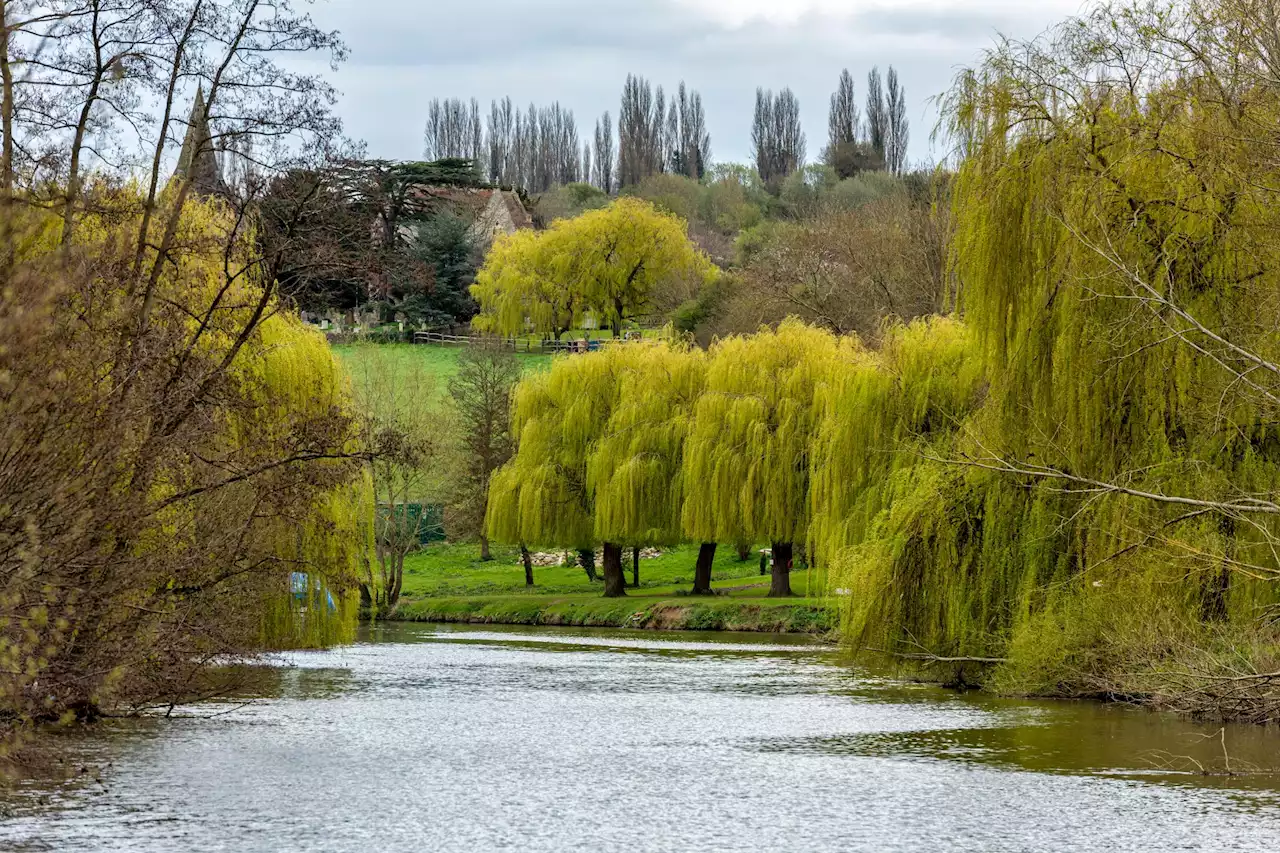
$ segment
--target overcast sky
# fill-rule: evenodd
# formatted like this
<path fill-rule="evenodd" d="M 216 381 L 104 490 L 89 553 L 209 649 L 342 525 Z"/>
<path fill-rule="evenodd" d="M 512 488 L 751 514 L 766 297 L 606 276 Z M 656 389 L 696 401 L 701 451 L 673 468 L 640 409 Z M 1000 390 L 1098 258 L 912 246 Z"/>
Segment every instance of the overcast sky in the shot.
<path fill-rule="evenodd" d="M 372 157 L 400 159 L 420 158 L 426 105 L 433 97 L 478 97 L 485 112 L 491 99 L 511 95 L 519 104 L 560 102 L 574 111 L 584 140 L 606 109 L 616 118 L 623 81 L 633 71 L 670 90 L 682 79 L 704 96 L 715 161 L 746 161 L 750 158 L 749 129 L 756 87 L 791 87 L 800 99 L 811 161 L 825 144 L 827 104 L 842 67 L 854 73 L 861 103 L 870 67 L 895 65 L 907 90 L 912 162 L 934 161 L 945 155 L 928 141 L 936 116 L 929 99 L 945 90 L 959 66 L 972 63 L 998 32 L 1028 38 L 1081 9 L 1083 0 L 321 0 L 312 9 L 318 25 L 341 31 L 351 50 L 350 58 L 332 78 L 343 95 L 337 107 L 351 137 L 364 140 Z"/>

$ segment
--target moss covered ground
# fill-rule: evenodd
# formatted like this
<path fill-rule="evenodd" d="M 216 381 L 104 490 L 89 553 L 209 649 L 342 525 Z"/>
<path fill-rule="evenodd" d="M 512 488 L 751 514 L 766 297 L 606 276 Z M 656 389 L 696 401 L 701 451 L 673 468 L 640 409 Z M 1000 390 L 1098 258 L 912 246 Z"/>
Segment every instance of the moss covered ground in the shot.
<path fill-rule="evenodd" d="M 398 620 L 648 628 L 678 630 L 716 630 L 825 633 L 835 627 L 835 619 L 823 596 L 808 597 L 808 589 L 823 590 L 825 581 L 802 569 L 793 573 L 792 585 L 796 598 L 768 600 L 768 578 L 760 576 L 757 558 L 741 563 L 732 549 L 720 548 L 713 572 L 713 586 L 719 594 L 712 597 L 689 597 L 697 548 L 684 547 L 667 550 L 660 557 L 641 560 L 639 588 L 631 586 L 630 554 L 627 561 L 628 595 L 623 599 L 604 599 L 601 581 L 591 582 L 577 565 L 535 567 L 535 587 L 525 587 L 524 571 L 516 549 L 494 548 L 494 561 L 480 562 L 478 546 L 470 543 L 434 546 L 408 558 L 404 586 L 404 599 L 396 615 Z"/>

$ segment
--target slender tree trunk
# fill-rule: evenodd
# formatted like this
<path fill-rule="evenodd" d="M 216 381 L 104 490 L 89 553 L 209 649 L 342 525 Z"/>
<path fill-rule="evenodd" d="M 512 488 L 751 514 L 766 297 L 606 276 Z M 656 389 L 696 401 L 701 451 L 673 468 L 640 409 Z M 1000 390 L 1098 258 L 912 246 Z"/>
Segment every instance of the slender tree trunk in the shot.
<path fill-rule="evenodd" d="M 1230 561 L 1233 557 L 1233 544 L 1237 526 L 1232 518 L 1224 518 L 1219 523 L 1220 531 L 1223 535 L 1227 544 L 1222 563 L 1218 570 L 1208 575 L 1202 583 L 1201 602 L 1201 619 L 1205 622 L 1225 622 L 1228 618 L 1228 597 L 1230 589 L 1231 575 Z"/>
<path fill-rule="evenodd" d="M 387 608 L 387 615 L 391 614 L 397 607 L 401 595 L 403 582 L 405 553 L 400 550 L 394 557 L 392 585 L 388 595 Z"/>
<path fill-rule="evenodd" d="M 639 547 L 633 547 L 632 552 L 632 570 L 633 580 L 632 584 L 633 588 L 639 588 L 640 584 L 640 551 Z"/>
<path fill-rule="evenodd" d="M 717 543 L 704 543 L 700 545 L 695 570 L 694 585 L 692 595 L 714 595 L 712 588 L 712 571 L 717 547 Z"/>
<path fill-rule="evenodd" d="M 753 547 L 753 543 L 743 542 L 736 543 L 736 552 L 739 562 L 747 562 L 751 557 Z"/>
<path fill-rule="evenodd" d="M 526 586 L 531 588 L 535 585 L 534 578 L 532 558 L 531 554 L 525 545 L 521 542 L 520 547 L 521 556 L 524 567 L 525 573 Z"/>
<path fill-rule="evenodd" d="M 595 568 L 595 552 L 591 549 L 579 549 L 578 554 L 579 562 L 588 577 L 589 582 L 593 582 L 597 580 L 597 576 Z"/>
<path fill-rule="evenodd" d="M 1230 569 L 1225 559 L 1222 566 L 1206 578 L 1202 589 L 1201 618 L 1203 622 L 1220 623 L 1228 620 L 1228 596 L 1230 588 Z"/>
<path fill-rule="evenodd" d="M 490 543 L 489 539 L 486 535 L 482 534 L 480 536 L 481 556 L 480 558 L 482 562 L 488 562 L 493 560 L 490 548 Z"/>
<path fill-rule="evenodd" d="M 773 559 L 772 578 L 769 598 L 776 598 L 793 596 L 790 585 L 790 573 L 793 556 L 793 544 L 789 542 L 782 543 L 776 542 L 772 546 Z"/>
<path fill-rule="evenodd" d="M 608 598 L 625 597 L 625 576 L 622 565 L 622 547 L 611 543 L 605 543 L 603 551 L 603 568 L 605 588 L 604 597 Z"/>
<path fill-rule="evenodd" d="M 0 180 L 0 265 L 0 283 L 7 285 L 16 260 L 12 222 L 14 197 L 14 155 L 15 145 L 13 137 L 14 99 L 14 77 L 10 59 L 12 47 L 10 40 L 11 10 L 5 0 L 0 0 L 0 87 Z"/>

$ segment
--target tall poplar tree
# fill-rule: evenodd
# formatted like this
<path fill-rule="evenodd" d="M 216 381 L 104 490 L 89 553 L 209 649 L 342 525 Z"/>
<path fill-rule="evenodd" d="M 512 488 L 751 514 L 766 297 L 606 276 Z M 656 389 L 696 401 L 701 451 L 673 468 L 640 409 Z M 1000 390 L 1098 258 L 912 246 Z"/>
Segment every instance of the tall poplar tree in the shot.
<path fill-rule="evenodd" d="M 594 172 L 592 178 L 592 183 L 607 194 L 611 194 L 615 188 L 615 173 L 616 153 L 614 145 L 612 122 L 610 114 L 607 110 L 597 122 L 593 140 L 594 154 Z"/>
<path fill-rule="evenodd" d="M 886 161 L 886 144 L 890 132 L 888 110 L 885 101 L 882 78 L 878 67 L 874 67 L 868 76 L 865 113 L 867 125 L 867 139 L 881 161 Z"/>
<path fill-rule="evenodd" d="M 477 167 L 487 171 L 488 153 L 484 146 L 484 138 L 479 103 L 474 97 L 468 102 L 453 98 L 444 100 L 432 99 L 428 106 L 426 126 L 424 132 L 424 159 L 428 161 L 447 159 L 467 159 L 476 163 Z"/>
<path fill-rule="evenodd" d="M 909 128 L 906 116 L 905 91 L 900 85 L 896 69 L 890 66 L 887 78 L 887 93 L 885 119 L 886 126 L 884 156 L 887 169 L 895 175 L 901 175 L 905 168 L 907 151 L 909 140 Z"/>
<path fill-rule="evenodd" d="M 659 86 L 656 97 L 649 80 L 629 74 L 624 87 L 618 123 L 618 181 L 620 187 L 634 186 L 646 177 L 661 170 L 665 115 L 665 99 Z"/>
<path fill-rule="evenodd" d="M 861 120 L 855 94 L 854 79 L 846 68 L 841 74 L 837 89 L 830 97 L 828 150 L 833 153 L 843 145 L 851 145 L 857 143 Z"/>
<path fill-rule="evenodd" d="M 710 135 L 707 130 L 705 114 L 700 93 L 688 90 L 684 81 L 681 81 L 671 107 L 667 133 L 668 159 L 668 170 L 675 174 L 681 174 L 700 181 L 711 162 Z"/>
<path fill-rule="evenodd" d="M 772 91 L 759 88 L 757 92 L 751 136 L 758 174 L 765 184 L 776 189 L 787 176 L 803 167 L 806 153 L 806 138 L 800 123 L 799 101 L 790 88 L 784 88 L 775 95 Z"/>

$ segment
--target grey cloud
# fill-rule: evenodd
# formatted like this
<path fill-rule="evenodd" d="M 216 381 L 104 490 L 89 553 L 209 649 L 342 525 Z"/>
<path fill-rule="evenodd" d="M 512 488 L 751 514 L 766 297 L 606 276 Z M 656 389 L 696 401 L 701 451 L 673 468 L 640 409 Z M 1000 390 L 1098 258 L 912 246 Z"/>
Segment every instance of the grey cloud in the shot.
<path fill-rule="evenodd" d="M 325 23 L 340 30 L 352 48 L 351 64 L 384 66 L 471 65 L 488 61 L 533 60 L 538 57 L 560 56 L 603 51 L 672 52 L 715 31 L 712 24 L 665 0 L 650 0 L 644 3 L 621 0 L 551 0 L 542 3 L 525 0 L 478 0 L 448 4 L 425 15 L 398 15 L 390 26 L 386 17 L 367 14 L 375 0 L 357 4 L 345 3 L 335 9 L 338 14 L 326 17 Z M 394 0 L 384 0 L 375 5 L 394 9 L 406 5 Z"/>
<path fill-rule="evenodd" d="M 1037 16 L 1011 11 L 962 10 L 954 7 L 938 11 L 878 7 L 856 13 L 850 21 L 854 30 L 876 36 L 907 36 L 932 35 L 955 41 L 980 42 L 993 36 L 998 32 L 1019 32 L 1025 35 L 1034 35 Z M 1025 31 L 1029 24 L 1032 28 L 1031 32 Z"/>
<path fill-rule="evenodd" d="M 320 25 L 341 30 L 352 48 L 351 60 L 333 78 L 344 97 L 338 107 L 352 136 L 366 140 L 372 155 L 399 158 L 418 157 L 425 106 L 432 97 L 478 97 L 486 107 L 490 99 L 511 95 L 518 103 L 559 101 L 575 111 L 584 132 L 605 109 L 615 113 L 626 73 L 639 73 L 670 88 L 683 78 L 704 94 L 716 160 L 746 160 L 749 155 L 748 133 L 755 88 L 791 86 L 800 98 L 811 158 L 816 158 L 826 136 L 826 102 L 842 67 L 851 69 L 860 88 L 870 67 L 896 65 L 907 89 L 913 139 L 909 157 L 920 161 L 934 157 L 927 138 L 936 118 L 929 99 L 946 88 L 959 65 L 971 62 L 999 30 L 1030 37 L 1060 16 L 1036 2 L 1015 13 L 995 14 L 980 8 L 928 14 L 866 9 L 839 16 L 809 14 L 786 26 L 757 21 L 730 28 L 676 6 L 673 0 L 479 0 L 420 3 L 403 0 L 334 0 L 314 7 Z"/>

